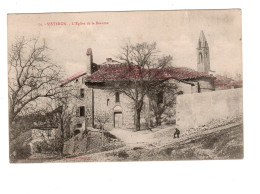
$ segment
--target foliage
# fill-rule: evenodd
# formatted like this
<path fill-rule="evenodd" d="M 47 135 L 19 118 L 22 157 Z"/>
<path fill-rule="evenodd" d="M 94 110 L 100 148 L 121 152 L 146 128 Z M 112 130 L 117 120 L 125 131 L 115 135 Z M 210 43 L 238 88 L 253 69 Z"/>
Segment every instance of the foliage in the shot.
<path fill-rule="evenodd" d="M 10 162 L 14 162 L 19 159 L 24 159 L 28 158 L 31 154 L 31 149 L 29 145 L 26 143 L 29 142 L 31 139 L 31 131 L 26 131 L 28 132 L 23 133 L 17 138 L 11 141 L 10 140 L 9 148 L 10 158 Z"/>
<path fill-rule="evenodd" d="M 34 143 L 35 152 L 38 153 L 49 153 L 56 154 L 58 153 L 59 155 L 62 149 L 62 142 L 60 138 L 58 136 L 57 138 L 49 140 L 45 140 Z"/>

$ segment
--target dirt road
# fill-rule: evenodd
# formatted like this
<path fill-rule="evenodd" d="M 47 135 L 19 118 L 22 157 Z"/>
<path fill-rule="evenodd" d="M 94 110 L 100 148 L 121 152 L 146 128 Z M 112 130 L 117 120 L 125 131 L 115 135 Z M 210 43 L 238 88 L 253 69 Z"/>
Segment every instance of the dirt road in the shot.
<path fill-rule="evenodd" d="M 196 160 L 219 159 L 243 159 L 243 124 L 239 124 L 224 128 L 213 129 L 204 133 L 198 134 L 194 134 L 189 137 L 182 138 L 172 141 L 171 143 L 163 144 L 157 146 L 154 144 L 138 144 L 137 142 L 136 146 L 126 146 L 113 151 L 111 151 L 82 156 L 80 158 L 76 158 L 64 159 L 56 162 L 75 162 L 114 161 L 150 161 L 181 160 Z M 167 133 L 165 137 L 173 139 L 171 137 L 167 137 Z"/>

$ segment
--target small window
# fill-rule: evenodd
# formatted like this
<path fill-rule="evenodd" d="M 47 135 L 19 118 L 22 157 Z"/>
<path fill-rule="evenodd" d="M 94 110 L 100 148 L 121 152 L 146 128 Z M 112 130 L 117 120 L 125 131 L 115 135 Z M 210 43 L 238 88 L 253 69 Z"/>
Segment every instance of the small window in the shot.
<path fill-rule="evenodd" d="M 81 128 L 82 127 L 82 123 L 78 123 L 77 126 L 77 128 Z"/>
<path fill-rule="evenodd" d="M 80 108 L 80 116 L 85 116 L 85 108 L 86 107 L 82 106 L 78 108 Z"/>
<path fill-rule="evenodd" d="M 107 106 L 109 106 L 109 100 L 111 99 L 107 99 Z"/>
<path fill-rule="evenodd" d="M 115 95 L 115 102 L 120 102 L 120 96 L 119 92 L 116 92 Z"/>
<path fill-rule="evenodd" d="M 183 93 L 183 91 L 181 91 L 177 92 L 178 95 L 182 95 Z"/>
<path fill-rule="evenodd" d="M 74 132 L 74 136 L 75 136 L 80 133 L 80 130 L 75 130 Z"/>
<path fill-rule="evenodd" d="M 85 91 L 83 90 L 85 89 L 80 89 L 80 97 L 83 98 L 84 98 Z"/>

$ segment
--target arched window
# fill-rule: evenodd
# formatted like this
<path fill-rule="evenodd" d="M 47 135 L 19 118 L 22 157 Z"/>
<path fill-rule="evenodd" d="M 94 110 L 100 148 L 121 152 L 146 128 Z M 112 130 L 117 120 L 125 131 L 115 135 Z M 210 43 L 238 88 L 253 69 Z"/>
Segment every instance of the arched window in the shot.
<path fill-rule="evenodd" d="M 120 102 L 120 96 L 119 92 L 116 92 L 115 95 L 115 102 Z"/>

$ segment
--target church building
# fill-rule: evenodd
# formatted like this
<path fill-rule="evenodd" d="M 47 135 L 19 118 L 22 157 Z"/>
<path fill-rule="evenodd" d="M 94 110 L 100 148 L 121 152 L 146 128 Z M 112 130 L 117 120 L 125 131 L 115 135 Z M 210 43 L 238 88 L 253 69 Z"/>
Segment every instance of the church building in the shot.
<path fill-rule="evenodd" d="M 96 117 L 107 117 L 107 120 L 105 124 L 105 129 L 118 128 L 134 128 L 135 124 L 135 113 L 131 99 L 127 96 L 116 91 L 116 87 L 120 87 L 120 83 L 130 80 L 129 68 L 137 68 L 136 66 L 124 64 L 111 58 L 107 58 L 104 63 L 97 65 L 94 61 L 93 49 L 89 48 L 86 53 L 86 57 L 85 72 L 81 72 L 72 76 L 61 83 L 61 87 L 69 83 L 75 85 L 77 89 L 79 98 L 75 99 L 75 101 L 77 108 L 71 129 L 71 133 L 83 131 L 87 126 L 96 128 L 98 124 Z M 208 92 L 215 90 L 214 83 L 215 77 L 209 74 L 210 70 L 209 47 L 203 32 L 201 32 L 199 39 L 197 51 L 198 55 L 198 71 L 185 67 L 172 67 L 160 70 L 156 69 L 151 69 L 148 71 L 157 71 L 154 74 L 156 78 L 164 81 L 170 84 L 178 84 L 178 94 Z M 141 126 L 147 126 L 151 119 L 149 104 L 150 104 L 150 99 L 146 96 L 145 96 L 143 109 L 141 113 Z"/>

